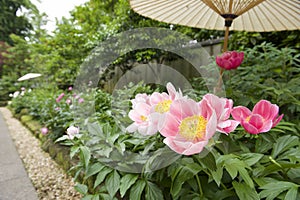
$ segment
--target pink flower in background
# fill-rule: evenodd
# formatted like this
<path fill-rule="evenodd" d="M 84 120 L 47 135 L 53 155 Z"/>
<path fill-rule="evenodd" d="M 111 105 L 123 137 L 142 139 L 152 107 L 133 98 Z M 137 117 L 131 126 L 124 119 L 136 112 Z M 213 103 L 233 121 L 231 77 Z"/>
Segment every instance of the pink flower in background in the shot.
<path fill-rule="evenodd" d="M 200 106 L 202 109 L 205 108 L 204 111 L 207 112 L 203 115 L 206 116 L 207 114 L 211 115 L 212 111 L 214 110 L 216 114 L 217 118 L 217 131 L 223 133 L 227 134 L 235 130 L 236 128 L 239 124 L 239 122 L 235 120 L 229 120 L 230 114 L 232 110 L 233 105 L 233 101 L 231 99 L 223 98 L 219 98 L 218 96 L 211 94 L 207 94 L 203 96 L 203 98 L 200 103 Z M 205 107 L 208 106 L 207 108 Z"/>
<path fill-rule="evenodd" d="M 84 101 L 84 99 L 83 98 L 79 98 L 78 101 L 78 103 L 83 103 Z"/>
<path fill-rule="evenodd" d="M 224 52 L 221 56 L 217 56 L 216 58 L 216 62 L 218 66 L 224 69 L 228 70 L 235 69 L 239 66 L 240 66 L 243 61 L 244 57 L 244 53 L 243 52 L 229 51 L 228 52 Z"/>
<path fill-rule="evenodd" d="M 56 98 L 56 102 L 59 103 L 65 95 L 66 94 L 62 93 Z"/>
<path fill-rule="evenodd" d="M 73 89 L 73 87 L 71 86 L 67 89 L 70 91 L 74 90 Z"/>
<path fill-rule="evenodd" d="M 42 128 L 41 129 L 41 133 L 44 135 L 46 135 L 48 132 L 49 131 L 48 128 L 44 127 Z"/>
<path fill-rule="evenodd" d="M 72 100 L 71 99 L 67 99 L 66 102 L 68 105 L 72 103 Z"/>
<path fill-rule="evenodd" d="M 69 139 L 73 140 L 79 133 L 79 128 L 74 126 L 70 126 L 67 130 L 67 134 L 69 138 Z"/>
<path fill-rule="evenodd" d="M 21 87 L 21 91 L 25 91 L 27 89 L 25 87 Z"/>
<path fill-rule="evenodd" d="M 256 134 L 264 132 L 268 132 L 269 130 L 277 125 L 283 117 L 283 114 L 279 116 L 278 115 L 279 111 L 279 107 L 275 104 L 271 104 L 269 101 L 265 100 L 260 100 L 254 107 L 252 112 L 247 108 L 243 106 L 238 106 L 234 108 L 233 109 L 231 113 L 232 117 L 236 120 L 239 121 L 246 131 L 251 134 Z"/>
<path fill-rule="evenodd" d="M 200 153 L 203 149 L 208 143 L 209 139 L 215 134 L 217 127 L 217 118 L 216 114 L 214 110 L 212 110 L 209 105 L 204 105 L 205 103 L 200 108 L 200 104 L 190 99 L 185 98 L 181 98 L 174 101 L 173 102 L 170 107 L 170 111 L 166 115 L 158 124 L 158 129 L 161 134 L 165 137 L 164 142 L 168 146 L 177 153 L 185 155 L 190 155 Z M 208 112 L 206 109 L 210 109 Z"/>
<path fill-rule="evenodd" d="M 60 107 L 56 107 L 55 109 L 56 111 L 60 110 Z"/>

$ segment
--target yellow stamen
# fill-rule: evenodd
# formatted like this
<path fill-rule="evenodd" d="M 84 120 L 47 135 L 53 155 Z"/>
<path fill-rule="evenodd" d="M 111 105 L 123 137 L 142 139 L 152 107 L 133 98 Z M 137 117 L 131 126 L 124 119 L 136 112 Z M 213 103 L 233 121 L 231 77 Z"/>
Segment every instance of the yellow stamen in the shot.
<path fill-rule="evenodd" d="M 142 121 L 146 121 L 147 119 L 147 117 L 142 115 L 140 116 L 142 117 L 140 117 Z"/>
<path fill-rule="evenodd" d="M 250 120 L 251 116 L 247 116 L 249 117 L 246 117 L 245 121 L 248 123 Z"/>
<path fill-rule="evenodd" d="M 196 140 L 200 140 L 204 137 L 206 130 L 207 121 L 203 116 L 199 116 L 195 115 L 194 116 L 188 117 L 182 120 L 182 121 L 179 127 L 179 134 L 186 139 L 192 141 Z"/>
<path fill-rule="evenodd" d="M 164 113 L 169 111 L 171 103 L 172 103 L 172 100 L 166 100 L 159 102 L 155 107 L 155 111 L 159 113 Z"/>

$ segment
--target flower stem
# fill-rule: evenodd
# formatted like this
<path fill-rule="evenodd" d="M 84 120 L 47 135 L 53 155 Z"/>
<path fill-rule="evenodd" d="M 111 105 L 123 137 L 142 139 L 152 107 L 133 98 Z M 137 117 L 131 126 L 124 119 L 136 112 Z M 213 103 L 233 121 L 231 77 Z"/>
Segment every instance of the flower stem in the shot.
<path fill-rule="evenodd" d="M 280 167 L 283 174 L 282 175 L 284 178 L 289 179 L 289 177 L 287 175 L 287 171 L 281 166 L 283 165 L 281 165 L 274 159 L 270 156 L 269 157 L 270 161 L 279 167 Z"/>
<path fill-rule="evenodd" d="M 200 195 L 202 198 L 203 196 L 203 191 L 201 185 L 201 183 L 198 175 L 196 175 L 196 179 L 198 184 Z"/>
<path fill-rule="evenodd" d="M 221 68 L 219 73 L 219 77 L 216 87 L 214 89 L 215 91 L 213 92 L 217 95 L 221 95 L 220 94 L 222 90 L 222 79 L 224 71 L 224 70 L 225 69 Z"/>

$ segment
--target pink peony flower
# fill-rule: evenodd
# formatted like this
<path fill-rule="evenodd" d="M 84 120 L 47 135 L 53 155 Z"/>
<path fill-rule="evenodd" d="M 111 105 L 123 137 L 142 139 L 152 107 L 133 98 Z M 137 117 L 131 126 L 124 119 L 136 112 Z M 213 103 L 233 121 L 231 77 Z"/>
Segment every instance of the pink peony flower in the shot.
<path fill-rule="evenodd" d="M 83 98 L 79 98 L 78 101 L 78 103 L 83 103 L 84 101 L 84 99 Z"/>
<path fill-rule="evenodd" d="M 79 133 L 79 128 L 74 126 L 70 126 L 67 130 L 67 134 L 69 137 L 69 139 L 73 140 Z"/>
<path fill-rule="evenodd" d="M 239 121 L 246 131 L 251 134 L 256 134 L 264 132 L 268 132 L 269 130 L 277 125 L 283 117 L 283 114 L 279 116 L 278 115 L 279 111 L 279 107 L 275 104 L 271 104 L 269 101 L 265 100 L 260 100 L 254 107 L 252 113 L 248 108 L 241 106 L 234 107 L 231 113 L 232 117 L 236 120 Z"/>
<path fill-rule="evenodd" d="M 144 93 L 136 95 L 135 99 L 131 100 L 133 109 L 129 113 L 129 118 L 135 122 L 126 128 L 128 132 L 133 132 L 137 131 L 143 135 L 152 135 L 158 132 L 157 127 L 158 121 L 163 117 L 163 115 L 169 111 L 171 103 L 176 99 L 182 97 L 181 91 L 177 92 L 172 84 L 168 82 L 167 87 L 168 93 L 161 93 L 155 92 L 150 96 Z"/>
<path fill-rule="evenodd" d="M 243 52 L 229 51 L 228 52 L 224 52 L 221 56 L 217 56 L 216 58 L 216 62 L 218 66 L 224 69 L 228 70 L 235 69 L 239 66 L 240 66 L 243 61 L 244 57 L 244 53 Z"/>
<path fill-rule="evenodd" d="M 211 115 L 213 109 L 215 111 L 217 118 L 217 131 L 223 133 L 227 134 L 235 130 L 238 125 L 239 125 L 239 122 L 235 120 L 229 120 L 230 114 L 232 110 L 233 102 L 231 99 L 223 98 L 219 98 L 218 96 L 211 94 L 207 94 L 203 96 L 203 98 L 200 103 L 200 107 L 204 108 L 207 104 L 210 107 L 206 108 L 205 107 L 205 112 L 209 112 L 209 116 L 210 115 Z M 205 117 L 208 113 L 205 113 L 204 115 Z"/>
<path fill-rule="evenodd" d="M 48 128 L 44 127 L 42 128 L 41 129 L 41 133 L 44 135 L 46 135 L 48 132 L 49 131 Z"/>
<path fill-rule="evenodd" d="M 215 134 L 217 126 L 217 117 L 215 111 L 210 109 L 210 105 L 205 105 L 205 101 L 202 105 L 204 107 L 200 107 L 200 104 L 191 99 L 181 98 L 174 101 L 173 102 L 170 107 L 170 111 L 166 115 L 158 124 L 158 129 L 161 134 L 165 137 L 164 142 L 168 146 L 177 153 L 185 155 L 190 155 L 200 153 L 203 149 L 208 143 L 209 139 Z M 208 113 L 206 110 L 208 107 L 210 110 Z"/>
<path fill-rule="evenodd" d="M 138 103 L 144 103 L 149 104 L 149 95 L 148 95 L 145 93 L 140 93 L 138 94 L 134 97 L 136 98 L 131 100 L 132 105 L 133 109 Z"/>
<path fill-rule="evenodd" d="M 56 102 L 59 103 L 65 95 L 66 94 L 62 93 L 56 98 Z"/>
<path fill-rule="evenodd" d="M 142 102 L 136 103 L 135 101 L 135 103 L 132 110 L 129 113 L 129 118 L 135 123 L 133 123 L 125 129 L 129 132 L 133 132 L 138 131 L 140 134 L 145 135 L 155 135 L 153 134 L 157 133 L 157 125 L 156 121 L 153 121 L 149 119 L 151 107 L 148 103 Z"/>

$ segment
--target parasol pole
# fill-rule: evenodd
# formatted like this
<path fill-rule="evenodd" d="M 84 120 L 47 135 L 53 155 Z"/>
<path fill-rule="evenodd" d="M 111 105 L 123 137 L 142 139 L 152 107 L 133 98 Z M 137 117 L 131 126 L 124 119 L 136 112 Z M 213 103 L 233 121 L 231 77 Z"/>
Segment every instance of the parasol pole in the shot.
<path fill-rule="evenodd" d="M 222 14 L 224 15 L 220 15 L 225 18 L 225 24 L 226 30 L 225 28 L 224 42 L 222 50 L 223 53 L 227 51 L 228 49 L 229 32 L 229 30 L 231 26 L 232 22 L 237 16 L 238 15 L 232 14 Z M 217 87 L 215 89 L 215 93 L 219 93 L 221 90 L 222 81 L 222 77 L 225 69 L 221 68 L 219 74 L 219 79 L 217 85 Z M 231 12 L 231 9 L 230 10 Z"/>
<path fill-rule="evenodd" d="M 229 34 L 229 30 L 230 26 L 226 26 L 224 38 L 224 42 L 222 51 L 225 52 L 227 51 L 228 43 Z"/>
<path fill-rule="evenodd" d="M 222 51 L 223 53 L 227 51 L 228 46 L 229 30 L 231 26 L 233 19 L 234 19 L 238 16 L 234 14 L 232 14 L 233 12 L 232 7 L 233 9 L 233 0 L 230 0 L 229 3 L 228 13 L 223 14 L 221 15 L 224 19 L 225 17 L 225 27 L 226 27 L 225 31 L 224 42 Z M 216 89 L 215 87 L 215 92 L 218 93 L 221 91 L 222 79 L 223 74 L 225 69 L 221 68 L 219 74 L 219 79 L 217 85 Z"/>

